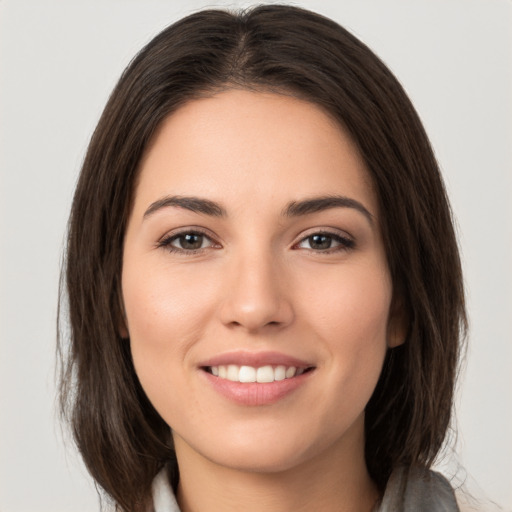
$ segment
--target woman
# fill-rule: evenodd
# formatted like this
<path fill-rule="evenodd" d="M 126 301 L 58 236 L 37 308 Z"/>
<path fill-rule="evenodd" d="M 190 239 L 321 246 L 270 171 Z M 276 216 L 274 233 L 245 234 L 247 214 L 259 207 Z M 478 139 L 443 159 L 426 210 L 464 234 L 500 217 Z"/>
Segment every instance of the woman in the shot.
<path fill-rule="evenodd" d="M 232 510 L 458 510 L 449 483 L 428 469 L 442 446 L 449 425 L 455 377 L 465 316 L 460 263 L 446 194 L 430 145 L 415 111 L 395 78 L 370 50 L 334 22 L 310 12 L 287 6 L 264 6 L 239 14 L 208 10 L 187 17 L 156 36 L 131 63 L 112 94 L 91 141 L 77 187 L 70 220 L 66 274 L 71 328 L 70 351 L 62 382 L 62 405 L 70 416 L 79 449 L 91 474 L 121 510 Z"/>

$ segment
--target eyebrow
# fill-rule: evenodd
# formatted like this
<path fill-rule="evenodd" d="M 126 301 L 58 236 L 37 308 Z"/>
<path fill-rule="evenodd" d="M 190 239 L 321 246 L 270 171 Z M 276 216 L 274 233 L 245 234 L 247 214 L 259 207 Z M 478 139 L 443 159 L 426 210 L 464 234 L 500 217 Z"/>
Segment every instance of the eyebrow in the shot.
<path fill-rule="evenodd" d="M 367 219 L 371 225 L 373 225 L 374 217 L 370 212 L 363 204 L 356 200 L 348 197 L 337 195 L 327 195 L 303 200 L 290 202 L 283 211 L 283 216 L 293 217 L 311 214 L 325 210 L 335 208 L 349 208 L 354 209 L 363 214 Z"/>
<path fill-rule="evenodd" d="M 326 196 L 314 197 L 298 201 L 292 201 L 282 210 L 282 215 L 288 217 L 295 217 L 302 216 L 334 208 L 349 208 L 354 209 L 363 214 L 372 226 L 374 217 L 365 206 L 358 201 L 344 196 L 334 195 L 328 195 Z M 226 217 L 228 212 L 218 203 L 207 199 L 191 196 L 167 196 L 152 203 L 144 213 L 144 219 L 150 216 L 161 209 L 169 207 L 174 207 L 186 209 L 190 211 L 214 217 Z"/>
<path fill-rule="evenodd" d="M 167 196 L 152 203 L 143 215 L 145 219 L 160 209 L 168 207 L 176 207 L 186 209 L 197 213 L 201 213 L 209 216 L 218 217 L 223 217 L 227 216 L 226 210 L 216 202 L 206 199 L 196 197 L 180 196 Z"/>

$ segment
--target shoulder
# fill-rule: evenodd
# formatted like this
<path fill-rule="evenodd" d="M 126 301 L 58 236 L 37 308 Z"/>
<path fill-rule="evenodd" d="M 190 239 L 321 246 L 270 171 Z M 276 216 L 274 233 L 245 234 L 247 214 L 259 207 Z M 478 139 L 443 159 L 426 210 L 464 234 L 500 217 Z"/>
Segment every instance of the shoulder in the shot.
<path fill-rule="evenodd" d="M 419 466 L 397 468 L 392 474 L 389 480 L 381 503 L 376 512 L 459 512 L 460 510 L 457 504 L 454 491 L 447 479 L 441 474 Z"/>

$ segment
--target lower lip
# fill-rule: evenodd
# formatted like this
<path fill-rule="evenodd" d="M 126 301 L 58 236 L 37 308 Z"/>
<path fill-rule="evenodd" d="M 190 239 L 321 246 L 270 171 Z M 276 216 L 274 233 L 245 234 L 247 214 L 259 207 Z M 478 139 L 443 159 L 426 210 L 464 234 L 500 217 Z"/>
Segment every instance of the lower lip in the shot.
<path fill-rule="evenodd" d="M 298 376 L 270 383 L 240 383 L 217 377 L 203 370 L 201 371 L 215 391 L 231 401 L 241 405 L 252 406 L 256 406 L 269 405 L 275 403 L 289 395 L 295 391 L 309 379 L 313 372 L 313 369 Z"/>

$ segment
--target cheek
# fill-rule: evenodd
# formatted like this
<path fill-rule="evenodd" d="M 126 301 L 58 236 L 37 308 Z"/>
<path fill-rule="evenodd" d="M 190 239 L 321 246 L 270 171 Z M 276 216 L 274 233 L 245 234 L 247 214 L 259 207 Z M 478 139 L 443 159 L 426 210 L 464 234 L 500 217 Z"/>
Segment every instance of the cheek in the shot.
<path fill-rule="evenodd" d="M 368 400 L 371 395 L 379 377 L 387 348 L 387 335 L 392 289 L 391 282 L 386 270 L 382 271 L 378 266 L 363 267 L 333 278 L 325 282 L 324 293 L 309 293 L 308 300 L 311 323 L 328 353 L 326 359 L 332 385 L 337 391 L 343 390 L 343 399 L 351 398 L 357 402 Z"/>
<path fill-rule="evenodd" d="M 355 349 L 378 342 L 385 341 L 392 295 L 392 286 L 390 277 L 386 267 L 382 264 L 378 265 L 372 262 L 364 262 L 359 265 L 333 272 L 326 272 L 324 276 L 318 273 L 315 286 L 304 286 L 303 295 L 307 300 L 305 304 L 312 320 L 330 343 L 335 345 L 344 341 L 352 343 Z"/>
<path fill-rule="evenodd" d="M 169 390 L 186 384 L 186 375 L 180 370 L 189 363 L 188 358 L 190 350 L 202 337 L 215 303 L 211 288 L 197 286 L 193 276 L 156 265 L 133 264 L 129 259 L 124 266 L 122 284 L 124 304 L 133 360 L 136 372 L 145 391 L 157 410 L 162 410 L 162 404 L 169 406 Z"/>
<path fill-rule="evenodd" d="M 159 343 L 168 348 L 171 341 L 181 339 L 183 333 L 192 332 L 201 325 L 198 317 L 205 315 L 213 303 L 211 287 L 201 286 L 201 277 L 191 272 L 185 272 L 180 268 L 170 268 L 164 264 L 151 262 L 147 264 L 136 261 L 132 262 L 128 261 L 124 264 L 122 283 L 123 297 L 129 333 L 132 339 L 140 340 L 144 343 Z"/>

